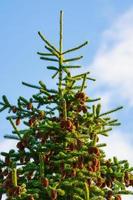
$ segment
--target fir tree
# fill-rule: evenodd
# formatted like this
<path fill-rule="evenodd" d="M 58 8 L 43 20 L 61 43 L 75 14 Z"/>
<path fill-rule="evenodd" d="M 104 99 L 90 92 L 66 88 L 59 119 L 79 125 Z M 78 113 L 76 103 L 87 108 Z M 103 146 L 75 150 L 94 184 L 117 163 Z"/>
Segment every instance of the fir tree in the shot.
<path fill-rule="evenodd" d="M 97 103 L 100 99 L 92 99 L 86 95 L 85 90 L 87 80 L 95 81 L 90 77 L 88 72 L 72 76 L 70 70 L 81 66 L 71 64 L 72 62 L 80 60 L 82 56 L 71 58 L 64 58 L 69 54 L 76 51 L 85 46 L 87 42 L 65 51 L 63 49 L 63 25 L 62 20 L 63 14 L 61 10 L 60 15 L 60 30 L 59 49 L 54 46 L 39 32 L 37 32 L 45 45 L 46 53 L 38 52 L 42 60 L 51 61 L 52 65 L 46 67 L 54 72 L 52 79 L 58 76 L 57 89 L 49 89 L 41 80 L 37 86 L 28 83 L 22 82 L 23 85 L 36 89 L 38 91 L 28 100 L 21 96 L 18 98 L 17 105 L 12 105 L 9 101 L 6 96 L 2 97 L 1 107 L 0 111 L 7 109 L 9 113 L 7 119 L 13 127 L 12 135 L 6 135 L 4 137 L 17 140 L 17 151 L 11 149 L 8 153 L 1 152 L 3 159 L 0 160 L 0 194 L 6 194 L 8 200 L 35 200 L 39 199 L 56 200 L 121 200 L 121 194 L 133 194 L 133 193 L 126 188 L 133 185 L 133 168 L 130 168 L 127 160 L 118 161 L 116 157 L 112 159 L 106 159 L 106 155 L 102 149 L 107 144 L 99 143 L 99 135 L 108 136 L 108 132 L 112 130 L 112 127 L 120 125 L 117 119 L 113 119 L 108 115 L 122 108 L 122 106 L 104 113 L 101 112 L 101 104 Z M 19 130 L 19 123 L 25 124 L 25 130 Z"/>

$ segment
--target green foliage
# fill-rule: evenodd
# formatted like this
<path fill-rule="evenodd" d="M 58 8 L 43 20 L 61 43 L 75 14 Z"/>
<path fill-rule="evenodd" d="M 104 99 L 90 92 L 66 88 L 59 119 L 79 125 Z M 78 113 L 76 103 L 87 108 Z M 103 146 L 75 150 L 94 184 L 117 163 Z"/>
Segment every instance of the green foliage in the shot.
<path fill-rule="evenodd" d="M 28 83 L 22 82 L 23 85 L 38 90 L 29 100 L 20 96 L 17 101 L 17 105 L 12 105 L 4 94 L 2 98 L 0 111 L 7 109 L 9 113 L 7 119 L 13 127 L 12 135 L 5 135 L 5 138 L 18 140 L 17 145 L 17 151 L 11 150 L 7 153 L 1 151 L 2 160 L 0 160 L 0 194 L 6 194 L 8 200 L 32 200 L 36 199 L 59 200 L 121 200 L 121 194 L 131 194 L 133 193 L 126 188 L 133 185 L 133 168 L 131 168 L 126 160 L 118 161 L 116 157 L 112 159 L 106 159 L 105 153 L 101 148 L 107 145 L 99 142 L 99 135 L 107 136 L 114 126 L 120 125 L 117 119 L 110 118 L 110 114 L 123 108 L 119 107 L 103 113 L 101 111 L 101 103 L 94 104 L 101 99 L 99 98 L 93 99 L 87 96 L 84 91 L 87 80 L 96 81 L 89 76 L 89 72 L 84 73 L 73 76 L 69 70 L 82 67 L 78 65 L 71 65 L 71 63 L 81 59 L 84 56 L 78 56 L 73 58 L 69 57 L 65 58 L 65 56 L 80 49 L 89 43 L 86 42 L 73 48 L 63 51 L 63 22 L 62 24 L 63 14 L 61 10 L 60 15 L 60 32 L 59 49 L 49 42 L 39 31 L 38 33 L 45 46 L 45 52 L 37 52 L 41 59 L 52 62 L 52 64 L 46 67 L 54 73 L 52 76 L 53 79 L 58 75 L 57 89 L 49 89 L 43 81 L 39 81 L 38 85 L 33 85 Z M 19 131 L 19 126 L 22 122 L 27 128 Z"/>

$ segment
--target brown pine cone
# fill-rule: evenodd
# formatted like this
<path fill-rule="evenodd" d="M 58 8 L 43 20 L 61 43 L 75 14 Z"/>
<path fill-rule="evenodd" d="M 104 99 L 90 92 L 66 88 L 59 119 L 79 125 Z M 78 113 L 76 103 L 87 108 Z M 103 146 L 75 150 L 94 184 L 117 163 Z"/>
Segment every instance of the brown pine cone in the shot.
<path fill-rule="evenodd" d="M 16 120 L 16 126 L 18 126 L 19 125 L 21 120 L 20 120 L 19 116 Z"/>
<path fill-rule="evenodd" d="M 42 178 L 41 182 L 42 184 L 42 186 L 47 187 L 49 186 L 49 182 L 48 178 Z"/>
<path fill-rule="evenodd" d="M 107 187 L 111 188 L 112 186 L 112 181 L 108 179 L 107 178 L 105 182 L 107 186 Z"/>
<path fill-rule="evenodd" d="M 89 172 L 93 172 L 94 170 L 94 168 L 93 167 L 89 165 L 88 167 L 87 165 L 87 169 Z"/>
<path fill-rule="evenodd" d="M 91 182 L 91 178 L 88 178 L 87 181 L 88 186 L 90 187 L 92 180 Z"/>
<path fill-rule="evenodd" d="M 93 154 L 93 153 L 97 155 L 98 157 L 100 155 L 100 151 L 99 151 L 98 147 L 89 147 L 88 152 L 89 154 Z"/>
<path fill-rule="evenodd" d="M 88 98 L 84 92 L 78 92 L 77 94 L 76 92 L 75 98 L 77 99 L 82 103 L 84 103 L 87 99 Z"/>
<path fill-rule="evenodd" d="M 10 156 L 6 156 L 5 159 L 6 166 L 7 164 L 8 166 L 11 162 L 10 158 L 8 157 Z"/>
<path fill-rule="evenodd" d="M 101 188 L 102 188 L 106 187 L 106 183 L 104 181 L 101 186 Z"/>
<path fill-rule="evenodd" d="M 76 177 L 77 173 L 75 169 L 73 169 L 71 173 L 71 177 Z"/>
<path fill-rule="evenodd" d="M 98 171 L 100 168 L 100 162 L 97 158 L 93 158 L 92 160 L 92 164 L 93 163 L 91 167 L 92 167 L 94 172 Z"/>
<path fill-rule="evenodd" d="M 130 184 L 130 177 L 128 172 L 125 172 L 124 179 L 124 181 L 127 188 Z"/>
<path fill-rule="evenodd" d="M 133 180 L 130 180 L 130 186 L 133 186 Z"/>
<path fill-rule="evenodd" d="M 16 186 L 18 187 L 14 187 L 13 192 L 14 190 L 13 195 L 17 196 L 21 194 L 21 186 Z"/>
<path fill-rule="evenodd" d="M 28 198 L 28 200 L 35 200 L 33 196 L 31 194 Z"/>
<path fill-rule="evenodd" d="M 12 107 L 12 112 L 15 113 L 17 112 L 17 107 L 15 106 Z"/>
<path fill-rule="evenodd" d="M 110 189 L 110 191 L 108 191 L 107 196 L 107 200 L 112 200 L 113 193 Z"/>
<path fill-rule="evenodd" d="M 83 145 L 83 142 L 79 139 L 77 139 L 76 143 L 77 141 L 77 147 L 78 151 Z"/>
<path fill-rule="evenodd" d="M 27 104 L 27 109 L 30 110 L 34 107 L 33 106 L 31 102 Z"/>
<path fill-rule="evenodd" d="M 23 138 L 22 141 L 23 146 L 26 147 L 27 147 L 29 142 L 29 138 Z"/>
<path fill-rule="evenodd" d="M 74 143 L 70 143 L 68 146 L 68 147 L 70 151 L 74 151 L 75 149 L 75 144 Z"/>
<path fill-rule="evenodd" d="M 96 181 L 96 186 L 101 187 L 103 183 L 103 179 L 100 177 L 98 177 Z"/>
<path fill-rule="evenodd" d="M 57 198 L 57 191 L 53 189 L 51 191 L 51 200 L 56 200 Z"/>
<path fill-rule="evenodd" d="M 115 198 L 115 200 L 122 200 L 122 197 L 119 195 L 118 194 Z"/>
<path fill-rule="evenodd" d="M 105 163 L 108 168 L 111 167 L 111 161 L 109 160 L 107 160 L 106 163 Z"/>
<path fill-rule="evenodd" d="M 81 160 L 78 164 L 78 168 L 81 169 L 84 167 L 84 164 Z"/>
<path fill-rule="evenodd" d="M 30 118 L 29 121 L 29 125 L 31 128 L 32 124 L 33 126 L 36 120 L 36 118 L 34 116 Z"/>
<path fill-rule="evenodd" d="M 51 100 L 55 98 L 55 95 L 49 95 L 48 98 L 48 100 Z"/>
<path fill-rule="evenodd" d="M 16 147 L 20 150 L 24 150 L 25 147 L 24 146 L 22 142 L 23 141 L 21 141 L 17 143 Z"/>
<path fill-rule="evenodd" d="M 73 169 L 77 168 L 78 167 L 78 163 L 76 162 L 75 161 L 72 165 Z"/>
<path fill-rule="evenodd" d="M 75 128 L 75 127 L 71 120 L 67 119 L 68 120 L 62 120 L 60 124 L 62 126 L 60 127 L 66 130 L 71 131 Z"/>

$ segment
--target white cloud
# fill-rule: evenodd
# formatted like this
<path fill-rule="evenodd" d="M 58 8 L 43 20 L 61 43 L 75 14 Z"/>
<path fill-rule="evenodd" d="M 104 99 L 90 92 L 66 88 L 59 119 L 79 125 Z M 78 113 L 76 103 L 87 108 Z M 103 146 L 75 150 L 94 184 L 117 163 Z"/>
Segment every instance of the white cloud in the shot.
<path fill-rule="evenodd" d="M 111 109 L 109 107 L 110 103 L 110 99 L 112 99 L 112 94 L 108 92 L 105 92 L 97 91 L 95 94 L 96 97 L 100 97 L 101 95 L 101 100 L 97 103 L 100 103 L 102 105 L 101 112 L 104 112 L 105 110 L 105 112 Z"/>
<path fill-rule="evenodd" d="M 2 151 L 7 152 L 11 149 L 16 149 L 16 147 L 17 141 L 15 140 L 9 139 L 5 139 L 1 141 L 0 144 L 0 153 Z"/>
<path fill-rule="evenodd" d="M 110 133 L 109 137 L 105 137 L 103 138 L 102 136 L 101 140 L 107 144 L 107 147 L 105 147 L 105 151 L 108 158 L 110 158 L 114 156 L 117 156 L 119 160 L 123 160 L 128 159 L 129 163 L 133 166 L 133 157 L 131 153 L 132 151 L 133 153 L 133 147 L 131 143 L 132 139 L 133 141 L 133 136 L 129 133 L 122 132 L 117 130 L 118 131 L 114 131 L 110 132 Z"/>
<path fill-rule="evenodd" d="M 14 149 L 16 149 L 16 145 L 17 141 L 9 139 L 5 139 L 1 141 L 0 144 L 0 152 L 9 152 L 9 150 Z M 2 159 L 2 156 L 1 157 Z"/>
<path fill-rule="evenodd" d="M 114 94 L 127 100 L 132 107 L 133 105 L 133 92 L 132 88 L 133 82 L 133 22 L 132 24 L 133 18 L 133 8 L 121 16 L 120 17 L 112 26 L 109 30 L 107 30 L 103 33 L 103 37 L 98 51 L 92 63 L 91 62 L 91 66 L 94 66 L 93 70 L 96 74 L 96 78 L 98 79 L 98 83 L 102 86 L 108 86 L 109 90 L 113 92 L 113 94 Z"/>
<path fill-rule="evenodd" d="M 131 195 L 127 196 L 128 195 L 123 195 L 123 200 L 132 200 L 133 198 Z"/>

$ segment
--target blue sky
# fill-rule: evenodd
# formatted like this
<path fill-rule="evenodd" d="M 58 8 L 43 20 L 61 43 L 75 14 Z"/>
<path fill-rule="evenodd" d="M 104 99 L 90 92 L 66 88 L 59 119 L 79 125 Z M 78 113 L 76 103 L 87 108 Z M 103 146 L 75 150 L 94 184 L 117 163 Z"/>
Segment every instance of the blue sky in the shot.
<path fill-rule="evenodd" d="M 79 54 L 84 55 L 83 63 L 83 71 L 90 70 L 92 77 L 96 78 L 97 82 L 93 84 L 88 82 L 87 94 L 95 97 L 99 96 L 104 97 L 102 101 L 104 110 L 123 105 L 124 109 L 115 115 L 122 123 L 121 127 L 115 129 L 110 135 L 109 142 L 111 145 L 107 152 L 110 157 L 115 151 L 120 158 L 124 155 L 129 158 L 130 161 L 133 165 L 133 158 L 129 154 L 133 149 L 132 145 L 133 139 L 133 125 L 132 121 L 133 109 L 133 94 L 132 90 L 133 80 L 133 63 L 132 59 L 133 55 L 133 23 L 133 0 L 128 0 L 124 1 L 118 0 L 81 0 L 66 0 L 50 0 L 46 1 L 42 0 L 22 0 L 11 0 L 13 1 L 5 0 L 0 2 L 0 24 L 1 28 L 0 35 L 0 70 L 1 74 L 0 81 L 0 98 L 3 94 L 7 95 L 10 101 L 15 104 L 17 97 L 21 96 L 30 97 L 35 91 L 21 85 L 22 80 L 23 81 L 36 84 L 40 80 L 42 80 L 51 87 L 55 87 L 55 83 L 50 78 L 51 73 L 46 68 L 46 63 L 40 59 L 36 53 L 38 51 L 43 51 L 43 44 L 37 34 L 38 30 L 45 34 L 45 36 L 55 44 L 58 45 L 59 31 L 59 11 L 64 10 L 64 49 L 70 48 L 87 40 L 89 40 L 89 45 L 80 51 Z M 0 136 L 1 140 L 0 145 L 0 151 L 7 144 L 3 139 L 3 135 L 7 134 L 11 131 L 10 126 L 6 120 L 6 111 L 0 115 Z M 12 147 L 14 144 L 12 143 L 8 146 Z M 115 148 L 118 150 L 113 151 Z M 123 147 L 125 150 L 123 153 Z"/>

